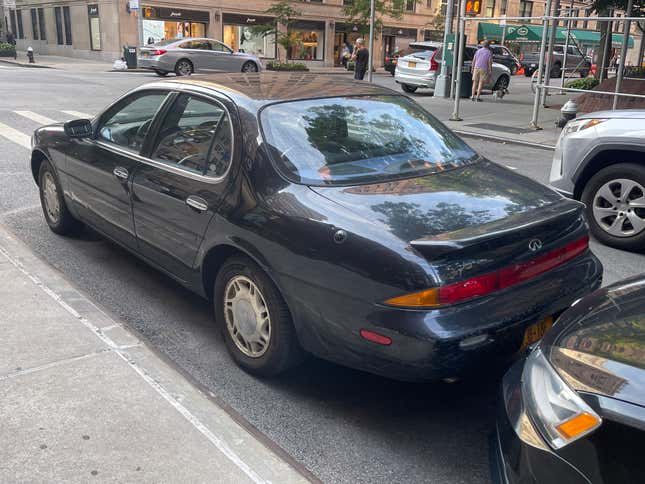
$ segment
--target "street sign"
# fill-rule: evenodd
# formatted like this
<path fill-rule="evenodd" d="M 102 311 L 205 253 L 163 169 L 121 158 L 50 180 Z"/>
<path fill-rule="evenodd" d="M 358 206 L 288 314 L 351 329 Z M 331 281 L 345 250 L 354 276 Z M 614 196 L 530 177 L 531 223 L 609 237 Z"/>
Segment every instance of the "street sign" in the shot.
<path fill-rule="evenodd" d="M 481 0 L 467 0 L 466 3 L 466 15 L 474 16 L 480 14 L 482 5 L 481 4 Z"/>

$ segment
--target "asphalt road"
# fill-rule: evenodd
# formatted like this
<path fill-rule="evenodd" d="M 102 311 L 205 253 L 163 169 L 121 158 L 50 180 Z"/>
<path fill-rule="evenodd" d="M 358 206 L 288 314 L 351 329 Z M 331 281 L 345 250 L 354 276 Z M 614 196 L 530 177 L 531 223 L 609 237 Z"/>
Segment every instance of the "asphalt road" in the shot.
<path fill-rule="evenodd" d="M 472 483 L 489 482 L 487 437 L 492 428 L 499 370 L 493 370 L 474 381 L 427 384 L 405 384 L 354 371 L 314 359 L 279 379 L 260 381 L 245 374 L 232 363 L 214 326 L 208 304 L 119 248 L 87 230 L 78 238 L 62 238 L 50 232 L 42 219 L 36 187 L 28 167 L 28 149 L 20 145 L 20 138 L 6 126 L 28 135 L 45 119 L 63 120 L 71 117 L 63 110 L 92 114 L 131 87 L 157 78 L 151 75 L 134 73 L 74 73 L 51 70 L 0 67 L 0 221 L 7 226 L 34 251 L 49 262 L 98 303 L 133 327 L 193 378 L 241 414 L 249 422 L 325 482 L 363 483 L 419 482 Z M 551 153 L 547 151 L 471 139 L 467 142 L 491 159 L 540 181 L 546 181 Z M 645 256 L 616 251 L 593 243 L 592 248 L 606 266 L 606 283 L 645 271 Z"/>

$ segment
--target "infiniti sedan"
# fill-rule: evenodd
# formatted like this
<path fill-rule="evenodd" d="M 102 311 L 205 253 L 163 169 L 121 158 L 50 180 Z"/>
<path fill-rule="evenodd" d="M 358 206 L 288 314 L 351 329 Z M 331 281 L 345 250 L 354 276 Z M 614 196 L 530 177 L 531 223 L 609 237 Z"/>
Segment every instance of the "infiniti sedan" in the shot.
<path fill-rule="evenodd" d="M 584 484 L 633 483 L 644 481 L 645 463 L 642 458 L 645 435 L 645 279 L 639 276 L 602 289 L 583 299 L 562 315 L 555 325 L 525 360 L 517 362 L 504 377 L 496 432 L 491 446 L 494 481 L 506 484 L 523 483 L 548 484 L 553 483 Z"/>
<path fill-rule="evenodd" d="M 40 189 L 45 222 L 58 234 L 72 234 L 84 223 L 213 302 L 215 316 L 233 359 L 248 372 L 272 376 L 296 364 L 307 353 L 392 378 L 419 380 L 454 377 L 493 361 L 509 358 L 540 337 L 560 312 L 601 284 L 602 266 L 588 248 L 588 233 L 582 205 L 480 156 L 410 98 L 380 86 L 340 79 L 332 82 L 307 74 L 226 74 L 191 79 L 177 79 L 144 85 L 125 95 L 92 120 L 77 120 L 36 130 L 30 168 Z"/>
<path fill-rule="evenodd" d="M 139 67 L 153 70 L 158 75 L 162 77 L 173 72 L 178 76 L 188 76 L 197 70 L 231 72 L 257 72 L 261 70 L 260 60 L 253 54 L 235 51 L 226 45 L 216 40 L 204 38 L 183 38 L 166 40 L 140 48 L 138 63 Z"/>

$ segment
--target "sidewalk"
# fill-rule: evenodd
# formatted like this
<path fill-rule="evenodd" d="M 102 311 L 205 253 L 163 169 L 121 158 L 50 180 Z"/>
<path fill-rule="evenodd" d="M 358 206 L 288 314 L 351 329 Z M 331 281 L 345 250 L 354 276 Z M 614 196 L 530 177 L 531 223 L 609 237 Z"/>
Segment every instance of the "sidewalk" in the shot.
<path fill-rule="evenodd" d="M 147 347 L 136 335 L 104 313 L 63 279 L 59 273 L 37 258 L 20 242 L 0 226 L 0 375 L 0 482 L 133 482 L 304 483 L 309 481 L 292 466 L 241 426 L 222 408 Z"/>
<path fill-rule="evenodd" d="M 34 65 L 29 63 L 26 52 L 17 52 L 17 59 L 5 57 L 0 57 L 1 63 L 14 65 L 31 68 L 51 68 L 65 70 L 71 70 L 87 72 L 103 72 L 112 70 L 112 63 L 104 61 L 100 61 L 49 55 L 41 55 L 36 52 Z"/>

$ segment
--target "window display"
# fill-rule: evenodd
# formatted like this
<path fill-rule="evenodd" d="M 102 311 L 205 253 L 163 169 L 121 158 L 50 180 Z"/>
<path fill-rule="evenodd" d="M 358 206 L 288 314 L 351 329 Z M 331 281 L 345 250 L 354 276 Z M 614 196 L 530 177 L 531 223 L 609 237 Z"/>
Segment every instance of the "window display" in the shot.
<path fill-rule="evenodd" d="M 264 58 L 275 58 L 275 53 L 276 47 L 274 35 L 265 36 L 254 32 L 252 27 L 248 26 L 234 25 L 224 25 L 224 31 L 223 40 L 225 44 L 237 51 L 254 54 L 259 57 Z"/>
<path fill-rule="evenodd" d="M 324 60 L 324 23 L 314 22 L 297 22 L 289 33 L 293 41 L 292 45 L 289 49 L 288 54 L 289 59 L 298 60 Z"/>

